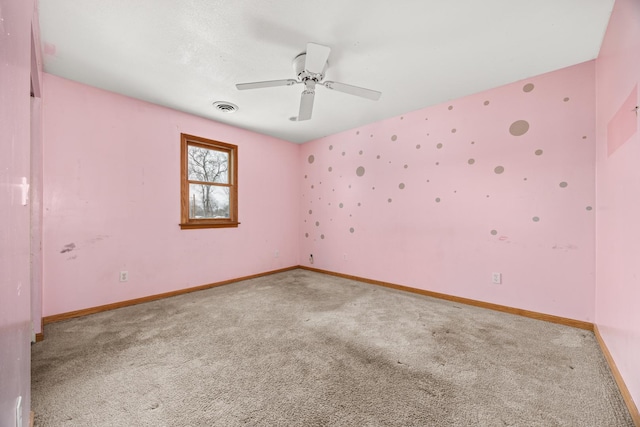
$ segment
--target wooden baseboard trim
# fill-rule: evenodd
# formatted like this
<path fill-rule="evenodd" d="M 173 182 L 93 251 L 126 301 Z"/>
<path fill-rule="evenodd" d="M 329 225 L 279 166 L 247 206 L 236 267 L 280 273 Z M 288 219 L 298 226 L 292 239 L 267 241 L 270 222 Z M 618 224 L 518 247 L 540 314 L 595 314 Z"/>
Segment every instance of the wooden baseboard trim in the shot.
<path fill-rule="evenodd" d="M 597 325 L 594 325 L 594 334 L 604 356 L 609 366 L 613 376 L 616 382 L 636 427 L 640 427 L 640 413 L 616 365 L 614 360 L 599 331 Z"/>
<path fill-rule="evenodd" d="M 43 325 L 70 319 L 115 309 L 139 304 L 193 292 L 230 284 L 245 280 L 252 279 L 297 269 L 298 265 L 289 267 L 237 278 L 203 285 L 139 298 L 88 308 L 59 314 L 43 317 Z M 38 342 L 38 335 L 42 335 L 41 341 L 44 337 L 43 334 L 37 334 L 36 339 Z"/>
<path fill-rule="evenodd" d="M 40 342 L 44 340 L 44 333 L 42 332 L 38 333 L 37 332 L 35 336 L 36 342 Z"/>
<path fill-rule="evenodd" d="M 30 411 L 29 420 L 29 426 L 32 427 L 34 426 L 34 412 L 32 411 Z"/>
<path fill-rule="evenodd" d="M 399 290 L 436 298 L 464 304 L 531 318 L 564 325 L 586 330 L 593 331 L 593 323 L 541 313 L 501 305 L 439 293 L 381 281 L 324 270 L 305 266 L 300 266 L 301 269 L 307 270 L 362 282 Z"/>

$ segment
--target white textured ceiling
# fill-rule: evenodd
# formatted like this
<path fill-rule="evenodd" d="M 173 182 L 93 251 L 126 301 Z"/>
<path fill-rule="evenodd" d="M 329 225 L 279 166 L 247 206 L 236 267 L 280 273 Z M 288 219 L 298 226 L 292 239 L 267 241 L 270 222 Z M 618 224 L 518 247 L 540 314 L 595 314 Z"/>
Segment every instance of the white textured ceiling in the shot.
<path fill-rule="evenodd" d="M 615 0 L 405 0 L 396 2 L 375 0 L 38 0 L 45 72 L 86 84 L 297 143 L 304 142 L 596 58 Z M 377 102 L 318 87 L 311 121 L 298 122 L 288 119 L 297 115 L 302 85 L 238 91 L 234 83 L 293 78 L 292 59 L 305 50 L 307 41 L 332 47 L 326 79 L 382 91 L 382 97 Z M 237 113 L 227 114 L 214 110 L 212 103 L 222 100 L 239 105 Z"/>

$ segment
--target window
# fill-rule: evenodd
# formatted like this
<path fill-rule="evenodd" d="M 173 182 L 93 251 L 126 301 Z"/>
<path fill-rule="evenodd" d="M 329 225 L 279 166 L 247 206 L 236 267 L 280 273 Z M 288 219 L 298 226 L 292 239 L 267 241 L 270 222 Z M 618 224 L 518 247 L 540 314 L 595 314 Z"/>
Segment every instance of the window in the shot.
<path fill-rule="evenodd" d="M 181 134 L 181 221 L 180 225 L 181 229 L 227 227 L 235 227 L 239 226 L 237 208 L 237 146 L 225 143 L 185 134 Z"/>

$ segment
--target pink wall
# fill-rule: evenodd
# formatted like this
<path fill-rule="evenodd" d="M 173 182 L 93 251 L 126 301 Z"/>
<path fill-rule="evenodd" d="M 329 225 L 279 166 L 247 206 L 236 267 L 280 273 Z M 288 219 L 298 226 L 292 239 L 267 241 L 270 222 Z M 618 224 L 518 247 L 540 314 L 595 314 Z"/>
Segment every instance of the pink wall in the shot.
<path fill-rule="evenodd" d="M 43 302 L 45 316 L 181 289 L 297 265 L 299 252 L 296 229 L 290 226 L 299 222 L 299 170 L 297 166 L 299 146 L 125 97 L 45 74 L 44 79 L 44 284 Z M 181 132 L 218 140 L 238 145 L 239 171 L 239 217 L 241 224 L 237 229 L 180 230 L 179 139 Z M 129 271 L 129 282 L 119 283 L 120 270 Z"/>
<path fill-rule="evenodd" d="M 314 267 L 489 302 L 586 321 L 594 321 L 594 223 L 595 66 L 593 61 L 334 135 L 303 145 L 300 155 L 302 182 L 300 242 L 303 265 L 309 265 L 308 254 L 314 254 Z M 503 285 L 491 284 L 491 272 L 503 273 Z"/>
<path fill-rule="evenodd" d="M 629 97 L 638 99 L 637 86 L 640 81 L 640 3 L 636 0 L 617 0 L 597 63 L 596 71 L 597 103 L 597 262 L 596 299 L 596 323 L 637 406 L 640 406 L 640 267 L 638 255 L 640 251 L 640 169 L 637 164 L 640 157 L 640 138 L 638 134 L 638 116 L 625 102 Z M 609 148 L 618 146 L 609 156 Z"/>
<path fill-rule="evenodd" d="M 30 339 L 31 333 L 29 227 L 30 207 L 22 204 L 22 190 L 20 186 L 23 177 L 29 178 L 30 118 L 31 107 L 29 94 L 31 62 L 31 23 L 34 12 L 34 1 L 24 1 L 0 0 L 0 216 L 0 426 L 16 426 L 16 403 L 18 396 L 22 396 L 22 412 L 23 426 L 27 426 L 30 403 Z"/>

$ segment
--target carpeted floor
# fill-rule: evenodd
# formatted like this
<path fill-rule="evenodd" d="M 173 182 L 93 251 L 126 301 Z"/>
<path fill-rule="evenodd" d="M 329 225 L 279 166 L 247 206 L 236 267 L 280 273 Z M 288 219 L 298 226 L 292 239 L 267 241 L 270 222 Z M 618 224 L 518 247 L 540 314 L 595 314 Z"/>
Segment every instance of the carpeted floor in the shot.
<path fill-rule="evenodd" d="M 32 403 L 36 426 L 386 426 L 634 426 L 592 332 L 425 297 L 302 270 L 295 270 L 162 300 L 48 325 L 45 329 L 46 339 L 32 347 Z"/>

